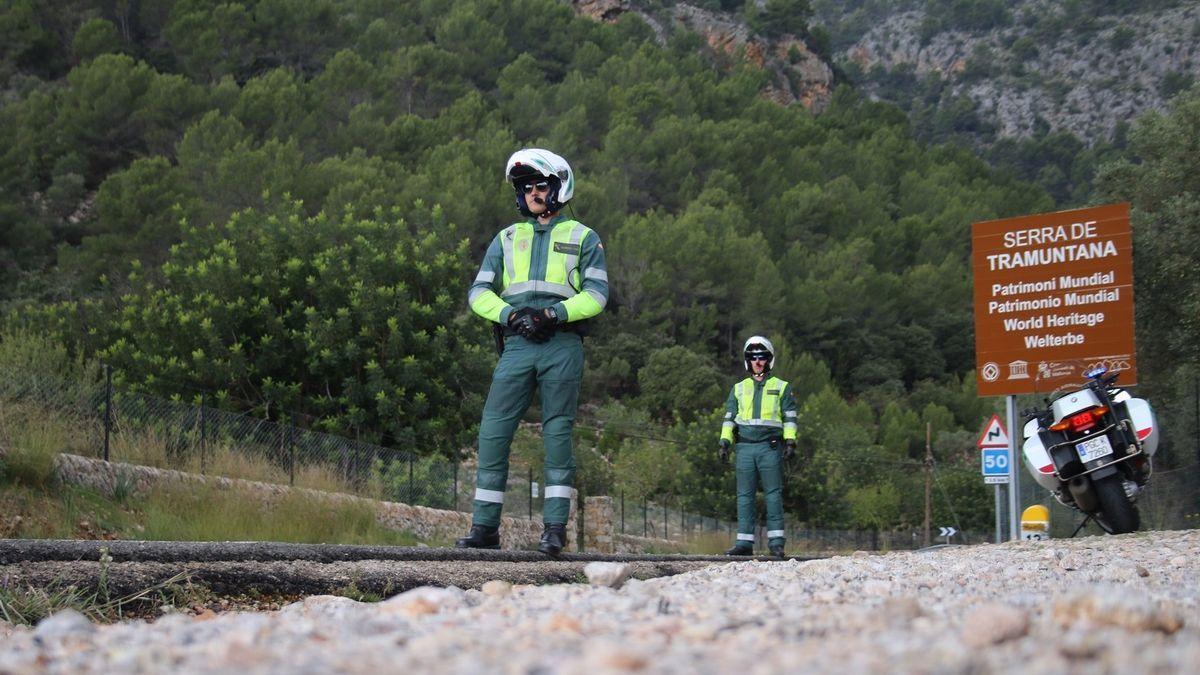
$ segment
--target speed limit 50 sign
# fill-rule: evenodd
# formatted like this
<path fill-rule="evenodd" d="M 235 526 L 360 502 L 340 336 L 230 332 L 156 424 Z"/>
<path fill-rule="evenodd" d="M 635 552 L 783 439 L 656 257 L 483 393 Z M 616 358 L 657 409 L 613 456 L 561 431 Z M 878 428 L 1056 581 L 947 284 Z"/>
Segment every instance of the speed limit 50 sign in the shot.
<path fill-rule="evenodd" d="M 1009 480 L 1009 457 L 1007 448 L 982 448 L 981 455 L 982 474 L 985 484 L 1007 484 Z"/>

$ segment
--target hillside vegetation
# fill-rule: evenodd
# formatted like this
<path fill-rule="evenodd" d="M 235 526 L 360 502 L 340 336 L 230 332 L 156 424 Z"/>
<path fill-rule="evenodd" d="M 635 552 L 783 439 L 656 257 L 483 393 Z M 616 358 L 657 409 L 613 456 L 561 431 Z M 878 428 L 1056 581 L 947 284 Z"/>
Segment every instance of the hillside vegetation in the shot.
<path fill-rule="evenodd" d="M 551 0 L 382 3 L 365 0 L 164 1 L 115 6 L 17 1 L 3 9 L 0 127 L 0 296 L 11 324 L 50 334 L 70 349 L 113 365 L 118 384 L 191 400 L 207 390 L 221 406 L 281 419 L 295 412 L 304 426 L 450 456 L 471 445 L 494 358 L 486 325 L 465 308 L 466 287 L 492 234 L 517 216 L 501 174 L 505 157 L 523 144 L 549 147 L 569 158 L 579 177 L 573 213 L 604 238 L 615 298 L 589 338 L 580 462 L 589 494 L 628 485 L 632 496 L 673 494 L 691 510 L 732 514 L 731 477 L 716 464 L 717 408 L 742 368 L 737 356 L 745 336 L 767 333 L 781 349 L 776 372 L 798 385 L 803 456 L 788 479 L 787 506 L 794 519 L 830 527 L 903 527 L 921 521 L 920 463 L 927 424 L 932 426 L 942 491 L 936 512 L 967 527 L 989 527 L 991 502 L 978 477 L 972 438 L 995 402 L 975 397 L 968 234 L 972 221 L 1054 209 L 1047 192 L 952 145 L 924 145 L 901 110 L 840 87 L 822 115 L 767 101 L 765 71 L 708 51 L 697 34 L 677 29 L 660 45 L 651 26 L 630 14 L 609 25 L 576 16 L 569 5 Z M 1178 118 L 1152 122 L 1143 136 L 1148 159 L 1114 169 L 1105 185 L 1111 197 L 1140 199 L 1158 133 L 1194 124 L 1192 98 Z M 1144 358 L 1150 363 L 1195 347 L 1185 335 Z M 1194 172 L 1195 155 L 1172 157 Z"/>

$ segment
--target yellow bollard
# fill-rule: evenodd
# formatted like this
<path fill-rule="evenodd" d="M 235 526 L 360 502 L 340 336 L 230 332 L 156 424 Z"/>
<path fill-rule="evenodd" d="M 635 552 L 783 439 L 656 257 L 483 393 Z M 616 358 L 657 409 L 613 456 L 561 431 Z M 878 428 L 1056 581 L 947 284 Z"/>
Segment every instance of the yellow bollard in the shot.
<path fill-rule="evenodd" d="M 1049 524 L 1049 510 L 1044 506 L 1039 504 L 1028 507 L 1022 512 L 1021 521 L 1021 539 L 1027 541 L 1035 541 L 1050 539 Z"/>

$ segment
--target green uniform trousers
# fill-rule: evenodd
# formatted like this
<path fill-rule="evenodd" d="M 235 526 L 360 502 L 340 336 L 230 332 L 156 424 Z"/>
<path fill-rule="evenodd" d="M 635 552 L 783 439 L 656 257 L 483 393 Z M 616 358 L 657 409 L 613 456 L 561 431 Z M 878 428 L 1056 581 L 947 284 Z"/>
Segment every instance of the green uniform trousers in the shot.
<path fill-rule="evenodd" d="M 761 476 L 767 511 L 767 535 L 770 545 L 783 545 L 785 541 L 782 495 L 782 482 L 780 449 L 771 447 L 770 442 L 741 442 L 736 445 L 736 459 L 735 466 L 737 486 L 737 502 L 738 524 L 737 545 L 753 546 L 755 534 L 755 500 L 758 478 Z"/>
<path fill-rule="evenodd" d="M 543 522 L 566 524 L 568 518 L 571 493 L 576 467 L 571 445 L 584 361 L 582 342 L 578 333 L 560 331 L 545 343 L 534 343 L 516 335 L 506 338 L 504 351 L 498 362 L 482 416 L 478 438 L 479 460 L 472 521 L 479 525 L 499 526 L 508 471 L 511 443 L 519 422 L 530 405 L 535 387 L 540 393 L 545 461 Z"/>

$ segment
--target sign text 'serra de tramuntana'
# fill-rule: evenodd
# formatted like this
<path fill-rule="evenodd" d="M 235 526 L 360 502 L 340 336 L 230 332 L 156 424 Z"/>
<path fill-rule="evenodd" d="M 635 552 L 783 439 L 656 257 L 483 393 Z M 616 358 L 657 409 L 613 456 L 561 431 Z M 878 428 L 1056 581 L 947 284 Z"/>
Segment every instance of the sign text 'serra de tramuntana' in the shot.
<path fill-rule="evenodd" d="M 980 396 L 1051 392 L 1057 386 L 1082 382 L 1085 370 L 1099 364 L 1121 372 L 1120 384 L 1136 384 L 1136 366 L 1134 344 L 1132 244 L 1128 203 L 975 223 L 972 228 L 977 383 Z"/>

